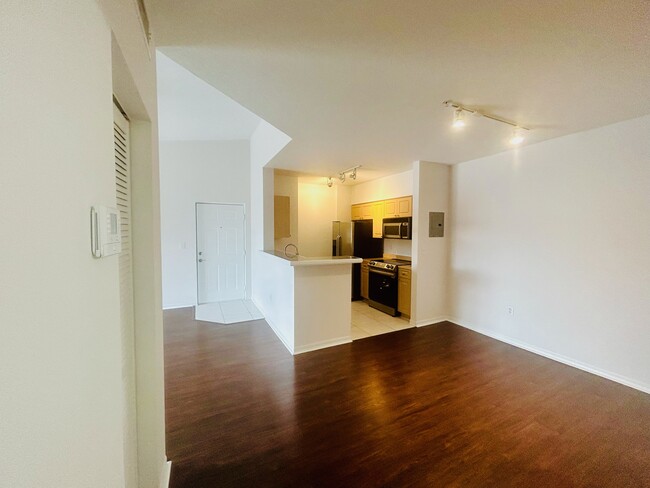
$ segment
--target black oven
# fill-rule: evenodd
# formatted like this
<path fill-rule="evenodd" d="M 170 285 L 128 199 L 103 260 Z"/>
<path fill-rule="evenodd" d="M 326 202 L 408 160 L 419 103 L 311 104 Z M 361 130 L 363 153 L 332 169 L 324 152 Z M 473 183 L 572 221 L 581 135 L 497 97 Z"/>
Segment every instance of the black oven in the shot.
<path fill-rule="evenodd" d="M 368 290 L 369 304 L 370 306 L 393 316 L 400 315 L 397 310 L 398 302 L 398 290 L 397 267 L 389 264 L 387 269 L 384 263 L 380 263 L 372 261 L 369 266 L 369 286 Z M 378 265 L 384 265 L 382 268 Z"/>

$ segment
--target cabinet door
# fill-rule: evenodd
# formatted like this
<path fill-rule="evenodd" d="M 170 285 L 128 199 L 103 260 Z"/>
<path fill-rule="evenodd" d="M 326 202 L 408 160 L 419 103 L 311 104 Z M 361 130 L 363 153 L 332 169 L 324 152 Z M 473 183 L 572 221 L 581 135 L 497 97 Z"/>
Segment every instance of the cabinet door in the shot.
<path fill-rule="evenodd" d="M 369 276 L 368 266 L 366 265 L 362 265 L 361 270 L 361 294 L 362 298 L 368 299 Z"/>
<path fill-rule="evenodd" d="M 408 217 L 412 216 L 412 197 L 404 197 L 396 200 L 396 204 L 397 216 L 402 217 Z"/>
<path fill-rule="evenodd" d="M 410 317 L 411 313 L 411 280 L 400 277 L 398 280 L 398 311 L 402 314 L 406 315 Z"/>
<path fill-rule="evenodd" d="M 398 215 L 398 199 L 390 199 L 392 200 L 388 200 L 384 201 L 384 216 L 387 217 L 397 217 Z"/>
<path fill-rule="evenodd" d="M 362 218 L 362 210 L 361 205 L 352 205 L 351 210 L 351 220 L 361 220 Z"/>
<path fill-rule="evenodd" d="M 372 205 L 373 231 L 373 238 L 383 238 L 383 225 L 384 209 L 383 202 L 377 202 Z"/>
<path fill-rule="evenodd" d="M 374 218 L 373 213 L 373 204 L 371 203 L 367 203 L 365 204 L 361 204 L 361 209 L 362 219 L 372 219 Z"/>

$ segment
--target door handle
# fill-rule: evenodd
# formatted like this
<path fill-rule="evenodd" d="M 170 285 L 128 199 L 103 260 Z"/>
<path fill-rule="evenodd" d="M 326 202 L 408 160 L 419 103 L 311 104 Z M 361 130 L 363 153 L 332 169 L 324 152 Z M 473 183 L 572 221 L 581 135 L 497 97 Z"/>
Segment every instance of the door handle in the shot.
<path fill-rule="evenodd" d="M 197 260 L 199 261 L 197 262 L 203 262 L 207 260 L 201 258 Z"/>

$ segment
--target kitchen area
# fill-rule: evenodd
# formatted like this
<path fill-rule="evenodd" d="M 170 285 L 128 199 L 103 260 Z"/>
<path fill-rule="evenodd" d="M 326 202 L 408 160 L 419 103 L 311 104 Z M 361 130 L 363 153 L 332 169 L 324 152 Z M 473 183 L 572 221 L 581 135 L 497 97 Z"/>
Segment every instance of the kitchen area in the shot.
<path fill-rule="evenodd" d="M 403 196 L 398 198 L 355 204 L 351 206 L 351 222 L 332 221 L 332 256 L 354 255 L 363 259 L 362 263 L 352 265 L 352 279 L 351 288 L 352 314 L 351 335 L 353 340 L 410 328 L 411 298 L 411 243 L 413 223 L 412 218 L 412 196 Z M 400 250 L 405 254 L 394 254 Z"/>
<path fill-rule="evenodd" d="M 264 269 L 263 292 L 258 298 L 268 323 L 279 337 L 295 337 L 294 347 L 289 347 L 293 354 L 414 327 L 429 325 L 448 320 L 446 314 L 447 240 L 444 236 L 444 216 L 448 209 L 449 166 L 442 164 L 416 161 L 409 170 L 362 181 L 349 178 L 345 181 L 275 169 L 273 173 L 273 203 L 271 231 L 274 251 L 263 251 Z M 321 267 L 299 266 L 298 260 L 342 260 L 338 267 L 334 262 L 324 267 L 341 275 L 338 285 L 322 285 L 305 300 L 298 281 L 305 284 L 307 270 Z M 302 330 L 315 332 L 307 343 L 299 337 Z M 322 314 L 313 312 L 325 302 L 332 304 Z M 285 278 L 287 262 L 293 269 Z M 325 284 L 325 276 L 319 276 L 318 282 Z M 282 324 L 287 324 L 286 333 L 282 333 Z"/>
<path fill-rule="evenodd" d="M 372 188 L 377 183 L 371 182 L 353 186 L 343 185 L 327 186 L 324 182 L 278 171 L 275 176 L 274 217 L 275 251 L 288 256 L 356 256 L 364 261 L 351 265 L 350 299 L 351 303 L 351 339 L 355 340 L 412 327 L 411 318 L 411 265 L 413 225 L 413 199 L 410 193 L 410 175 L 401 182 L 396 178 L 391 179 L 390 192 L 400 192 L 396 198 L 373 199 L 377 192 L 355 195 L 355 190 Z"/>

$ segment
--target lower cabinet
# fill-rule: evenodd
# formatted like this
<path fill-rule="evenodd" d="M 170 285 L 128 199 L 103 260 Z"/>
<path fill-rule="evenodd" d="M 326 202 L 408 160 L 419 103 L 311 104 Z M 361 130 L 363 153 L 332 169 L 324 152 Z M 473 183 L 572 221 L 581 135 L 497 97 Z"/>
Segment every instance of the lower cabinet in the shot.
<path fill-rule="evenodd" d="M 398 276 L 398 310 L 402 315 L 411 316 L 411 269 L 407 268 L 401 268 L 400 266 Z"/>
<path fill-rule="evenodd" d="M 369 289 L 369 273 L 368 262 L 364 261 L 361 265 L 361 286 L 360 284 L 361 291 L 360 291 L 362 298 L 367 299 L 369 298 L 368 287 Z"/>

